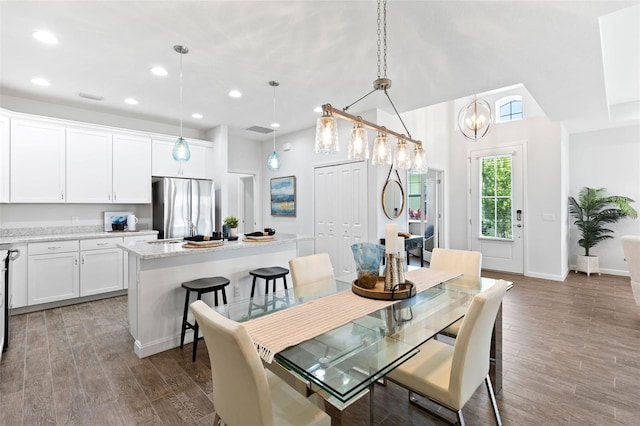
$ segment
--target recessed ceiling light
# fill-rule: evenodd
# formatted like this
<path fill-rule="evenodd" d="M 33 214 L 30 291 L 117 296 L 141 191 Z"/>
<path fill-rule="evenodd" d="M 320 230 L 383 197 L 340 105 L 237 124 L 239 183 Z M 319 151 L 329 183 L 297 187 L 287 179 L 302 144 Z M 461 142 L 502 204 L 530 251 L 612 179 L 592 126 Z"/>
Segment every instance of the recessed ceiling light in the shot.
<path fill-rule="evenodd" d="M 151 71 L 154 75 L 161 76 L 167 76 L 168 74 L 167 70 L 160 66 L 156 66 L 152 68 L 151 67 Z"/>
<path fill-rule="evenodd" d="M 39 41 L 43 43 L 50 44 L 56 44 L 58 43 L 58 39 L 51 33 L 47 31 L 36 31 L 33 33 L 33 37 Z"/>
<path fill-rule="evenodd" d="M 126 103 L 132 105 L 137 105 L 139 103 L 136 99 L 132 98 L 127 98 L 123 101 Z"/>
<path fill-rule="evenodd" d="M 239 98 L 243 95 L 242 94 L 240 91 L 236 90 L 231 90 L 228 94 L 230 97 L 235 98 Z"/>
<path fill-rule="evenodd" d="M 192 117 L 198 119 L 202 119 L 203 117 L 203 115 L 199 113 L 194 113 L 193 112 Z"/>
<path fill-rule="evenodd" d="M 40 77 L 36 77 L 31 80 L 31 82 L 37 85 L 46 87 L 49 86 L 50 86 L 50 82 L 45 79 Z"/>
<path fill-rule="evenodd" d="M 271 122 L 270 127 L 275 128 L 279 128 L 280 126 L 280 124 L 276 122 L 273 123 L 272 124 Z"/>
<path fill-rule="evenodd" d="M 318 106 L 319 107 L 316 107 L 312 110 L 317 113 L 322 113 L 322 107 Z"/>

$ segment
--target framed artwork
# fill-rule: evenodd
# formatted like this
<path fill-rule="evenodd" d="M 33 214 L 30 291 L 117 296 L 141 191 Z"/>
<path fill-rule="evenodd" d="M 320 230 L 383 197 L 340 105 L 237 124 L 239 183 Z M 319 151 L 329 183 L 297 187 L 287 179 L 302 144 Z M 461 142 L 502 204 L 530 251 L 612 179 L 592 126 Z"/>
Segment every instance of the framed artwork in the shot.
<path fill-rule="evenodd" d="M 286 176 L 288 177 L 272 178 L 270 182 L 271 210 L 271 216 L 296 217 L 296 180 L 295 176 Z"/>

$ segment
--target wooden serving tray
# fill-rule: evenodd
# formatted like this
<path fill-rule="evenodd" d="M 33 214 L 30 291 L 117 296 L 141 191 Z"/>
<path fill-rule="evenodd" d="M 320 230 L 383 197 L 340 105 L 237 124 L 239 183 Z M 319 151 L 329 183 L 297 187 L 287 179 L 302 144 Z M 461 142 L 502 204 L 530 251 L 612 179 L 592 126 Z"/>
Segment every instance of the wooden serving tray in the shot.
<path fill-rule="evenodd" d="M 264 237 L 266 238 L 254 239 L 245 237 L 241 240 L 245 242 L 257 242 L 255 243 L 264 242 L 268 242 L 276 240 L 276 238 L 274 237 Z"/>
<path fill-rule="evenodd" d="M 407 299 L 416 296 L 416 287 L 410 280 L 398 285 L 398 289 L 394 291 L 384 291 L 384 277 L 379 277 L 375 287 L 371 289 L 367 289 L 357 286 L 356 283 L 357 279 L 352 282 L 352 292 L 360 296 L 372 299 L 383 300 L 396 300 Z"/>
<path fill-rule="evenodd" d="M 182 247 L 187 248 L 205 248 L 218 247 L 223 245 L 224 243 L 221 241 L 215 240 L 211 240 L 213 241 L 193 242 L 185 242 L 182 246 Z"/>

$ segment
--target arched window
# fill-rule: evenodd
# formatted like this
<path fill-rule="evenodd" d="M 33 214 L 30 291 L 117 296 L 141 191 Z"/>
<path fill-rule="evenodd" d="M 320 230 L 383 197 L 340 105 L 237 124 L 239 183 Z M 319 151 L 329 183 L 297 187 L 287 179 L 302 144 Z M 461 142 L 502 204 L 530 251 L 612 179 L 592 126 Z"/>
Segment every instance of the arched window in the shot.
<path fill-rule="evenodd" d="M 501 99 L 496 102 L 496 121 L 497 123 L 517 120 L 521 120 L 523 117 L 523 109 L 522 96 L 510 96 Z"/>

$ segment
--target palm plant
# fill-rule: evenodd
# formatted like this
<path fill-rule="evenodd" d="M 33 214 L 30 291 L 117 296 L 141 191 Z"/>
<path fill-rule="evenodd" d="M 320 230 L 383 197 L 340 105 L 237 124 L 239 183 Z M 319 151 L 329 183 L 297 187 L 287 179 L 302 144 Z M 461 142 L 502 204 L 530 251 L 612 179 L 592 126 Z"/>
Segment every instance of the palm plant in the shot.
<path fill-rule="evenodd" d="M 604 187 L 598 189 L 585 187 L 580 191 L 578 201 L 573 197 L 569 197 L 569 213 L 576 219 L 574 222 L 583 237 L 579 239 L 578 244 L 585 249 L 585 256 L 589 256 L 590 249 L 603 240 L 613 238 L 613 230 L 606 228 L 605 225 L 611 223 L 615 223 L 623 217 L 637 218 L 637 211 L 629 204 L 635 201 L 631 198 L 620 196 L 606 196 Z"/>

